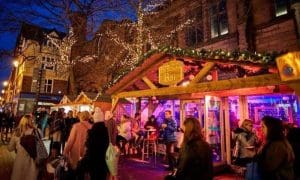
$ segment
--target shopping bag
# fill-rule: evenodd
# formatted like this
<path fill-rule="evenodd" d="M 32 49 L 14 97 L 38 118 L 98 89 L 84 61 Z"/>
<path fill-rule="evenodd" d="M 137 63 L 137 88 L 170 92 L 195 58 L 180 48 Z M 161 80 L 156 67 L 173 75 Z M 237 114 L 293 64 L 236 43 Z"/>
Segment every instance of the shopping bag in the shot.
<path fill-rule="evenodd" d="M 109 172 L 110 172 L 112 176 L 116 176 L 118 171 L 118 164 L 120 152 L 118 148 L 118 147 L 115 146 L 110 142 L 106 152 L 106 158 L 105 158 L 107 166 L 108 166 Z"/>
<path fill-rule="evenodd" d="M 34 132 L 36 140 L 36 149 L 37 155 L 35 159 L 36 164 L 38 164 L 38 165 L 42 163 L 47 159 L 48 155 L 47 149 L 46 148 L 43 142 L 39 133 L 35 130 Z"/>

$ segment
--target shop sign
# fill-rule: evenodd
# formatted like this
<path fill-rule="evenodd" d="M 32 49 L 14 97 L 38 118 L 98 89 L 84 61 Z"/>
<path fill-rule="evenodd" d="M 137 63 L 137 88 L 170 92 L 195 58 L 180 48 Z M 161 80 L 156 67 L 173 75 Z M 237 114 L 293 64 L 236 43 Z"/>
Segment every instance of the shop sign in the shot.
<path fill-rule="evenodd" d="M 175 85 L 179 82 L 184 78 L 183 66 L 184 66 L 183 62 L 175 60 L 172 60 L 168 62 L 159 67 L 159 83 L 163 85 Z"/>
<path fill-rule="evenodd" d="M 277 65 L 282 81 L 289 81 L 296 80 L 300 80 L 300 52 L 296 52 L 292 53 L 289 53 L 279 57 L 276 60 Z"/>

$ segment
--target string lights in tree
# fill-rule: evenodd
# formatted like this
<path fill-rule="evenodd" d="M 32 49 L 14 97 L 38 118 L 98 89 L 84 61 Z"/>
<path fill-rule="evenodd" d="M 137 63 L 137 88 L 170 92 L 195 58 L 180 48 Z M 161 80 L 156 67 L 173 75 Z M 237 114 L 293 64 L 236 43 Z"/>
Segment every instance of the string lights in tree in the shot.
<path fill-rule="evenodd" d="M 171 38 L 178 32 L 182 30 L 189 25 L 195 20 L 191 19 L 188 19 L 182 23 L 179 24 L 168 32 L 166 33 L 161 33 L 161 35 L 157 35 L 159 34 L 157 27 L 150 25 L 146 22 L 146 18 L 153 14 L 157 13 L 158 9 L 162 8 L 172 1 L 168 0 L 157 0 L 147 1 L 139 0 L 137 6 L 136 12 L 137 16 L 137 20 L 133 23 L 129 22 L 118 26 L 126 26 L 133 29 L 134 33 L 130 35 L 135 37 L 133 43 L 129 43 L 122 39 L 115 33 L 109 29 L 105 32 L 105 36 L 109 38 L 111 41 L 125 49 L 127 54 L 123 51 L 119 51 L 120 55 L 117 56 L 122 57 L 122 61 L 121 59 L 110 58 L 116 60 L 116 61 L 130 70 L 133 70 L 135 66 L 139 61 L 139 59 L 143 56 L 144 50 L 148 43 L 151 47 L 151 49 L 156 49 Z M 112 63 L 112 65 L 116 65 L 116 63 Z"/>

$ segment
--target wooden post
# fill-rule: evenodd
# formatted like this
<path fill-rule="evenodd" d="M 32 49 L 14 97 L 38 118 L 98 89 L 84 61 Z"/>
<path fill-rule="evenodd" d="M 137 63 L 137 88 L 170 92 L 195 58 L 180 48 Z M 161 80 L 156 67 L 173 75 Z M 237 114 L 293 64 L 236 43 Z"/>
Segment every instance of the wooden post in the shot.
<path fill-rule="evenodd" d="M 229 110 L 229 106 L 228 97 L 224 97 L 226 98 L 222 98 L 222 104 L 224 112 L 224 118 L 225 134 L 225 142 L 226 160 L 227 164 L 231 164 L 231 136 L 230 121 Z"/>

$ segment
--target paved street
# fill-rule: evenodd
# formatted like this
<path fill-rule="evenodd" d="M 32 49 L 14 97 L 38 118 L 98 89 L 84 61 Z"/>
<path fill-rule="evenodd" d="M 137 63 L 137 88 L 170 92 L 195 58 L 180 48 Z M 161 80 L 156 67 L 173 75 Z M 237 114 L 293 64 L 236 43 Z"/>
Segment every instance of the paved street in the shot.
<path fill-rule="evenodd" d="M 14 157 L 15 157 L 15 153 L 13 152 L 9 152 L 6 147 L 6 145 L 3 145 L 1 141 L 0 143 L 0 174 L 1 180 L 9 180 L 12 168 Z"/>
<path fill-rule="evenodd" d="M 125 159 L 121 159 L 120 163 L 120 167 L 119 180 L 151 180 L 155 179 L 156 180 L 163 179 L 163 177 L 169 172 L 164 171 L 164 166 L 158 161 L 157 165 L 155 168 L 153 162 L 151 163 L 146 162 L 142 162 L 137 159 L 131 159 L 129 160 Z M 9 180 L 12 168 L 13 162 L 15 156 L 14 152 L 9 152 L 6 147 L 6 145 L 0 144 L 0 174 L 1 180 Z M 228 174 L 224 174 L 217 176 L 214 178 L 215 180 L 232 179 L 241 179 L 236 176 L 237 175 Z"/>

